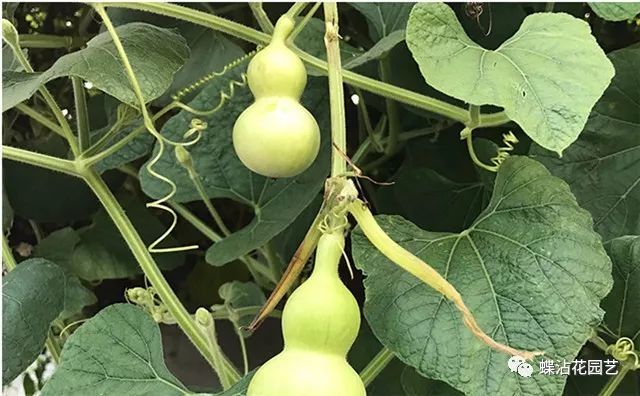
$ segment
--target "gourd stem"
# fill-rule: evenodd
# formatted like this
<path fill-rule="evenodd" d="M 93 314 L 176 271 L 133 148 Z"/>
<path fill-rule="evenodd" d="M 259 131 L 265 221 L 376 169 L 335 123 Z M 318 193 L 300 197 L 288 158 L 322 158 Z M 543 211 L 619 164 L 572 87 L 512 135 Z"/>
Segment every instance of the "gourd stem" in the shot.
<path fill-rule="evenodd" d="M 30 107 L 23 102 L 16 105 L 15 108 L 23 113 L 28 116 L 35 121 L 39 123 L 55 133 L 63 137 L 65 136 L 63 132 L 61 127 L 42 114 L 38 111 L 31 107 Z"/>
<path fill-rule="evenodd" d="M 294 21 L 289 17 L 283 14 L 276 23 L 272 38 L 272 42 L 284 43 L 289 35 L 293 30 L 294 26 Z"/>
<path fill-rule="evenodd" d="M 396 356 L 387 347 L 383 347 L 378 353 L 367 365 L 359 374 L 366 388 L 373 381 L 384 369 L 393 359 Z"/>
<path fill-rule="evenodd" d="M 625 364 L 625 362 L 622 362 L 621 366 L 617 374 L 608 380 L 608 381 L 602 389 L 599 394 L 599 396 L 609 396 L 613 395 L 615 391 L 623 380 L 627 374 L 631 369 L 630 365 Z"/>
<path fill-rule="evenodd" d="M 103 205 L 114 222 L 139 263 L 160 297 L 181 328 L 211 365 L 220 377 L 229 374 L 238 381 L 240 375 L 226 358 L 222 359 L 224 368 L 217 365 L 215 359 L 214 352 L 210 349 L 206 339 L 177 297 L 169 285 L 137 232 L 111 192 L 97 173 L 93 169 L 87 168 L 82 171 L 82 176 L 92 189 Z M 93 7 L 102 19 L 104 25 L 111 36 L 138 102 L 147 130 L 158 139 L 163 139 L 157 131 L 147 110 L 145 100 L 136 77 L 120 39 L 103 5 L 97 2 Z"/>
<path fill-rule="evenodd" d="M 262 2 L 250 2 L 249 5 L 252 12 L 262 31 L 268 34 L 272 34 L 274 30 L 274 27 L 266 13 L 263 8 Z"/>
<path fill-rule="evenodd" d="M 509 355 L 517 355 L 529 360 L 544 353 L 518 350 L 498 342 L 494 340 L 482 330 L 467 307 L 458 291 L 443 277 L 434 269 L 426 263 L 399 245 L 390 238 L 379 225 L 369 210 L 363 202 L 358 199 L 349 205 L 349 212 L 354 216 L 365 235 L 374 246 L 390 260 L 434 289 L 453 302 L 461 313 L 464 324 L 476 337 L 492 348 Z"/>
<path fill-rule="evenodd" d="M 78 145 L 70 126 L 53 96 L 44 84 L 38 88 L 38 91 L 42 96 L 59 124 L 62 135 L 67 141 L 67 142 L 75 158 L 80 154 L 80 152 Z M 18 42 L 13 43 L 8 42 L 15 56 L 26 71 L 30 73 L 34 73 L 34 70 L 23 52 Z"/>
<path fill-rule="evenodd" d="M 327 52 L 329 90 L 331 121 L 331 133 L 333 146 L 332 151 L 331 177 L 338 177 L 346 173 L 346 163 L 345 156 L 347 152 L 345 112 L 344 105 L 344 93 L 338 31 L 338 17 L 337 4 L 334 2 L 324 2 L 325 24 L 325 33 L 324 40 Z"/>

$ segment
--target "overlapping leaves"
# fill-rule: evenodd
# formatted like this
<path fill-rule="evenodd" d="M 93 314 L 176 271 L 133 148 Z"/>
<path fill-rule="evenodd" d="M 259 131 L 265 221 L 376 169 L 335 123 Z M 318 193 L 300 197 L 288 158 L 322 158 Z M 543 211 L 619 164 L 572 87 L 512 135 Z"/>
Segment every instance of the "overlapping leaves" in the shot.
<path fill-rule="evenodd" d="M 497 340 L 520 349 L 544 350 L 548 359 L 573 359 L 590 334 L 592 327 L 600 322 L 604 313 L 598 306 L 611 287 L 611 264 L 598 235 L 593 230 L 590 214 L 578 206 L 567 185 L 553 176 L 539 163 L 525 157 L 512 157 L 503 163 L 497 176 L 491 202 L 468 229 L 458 234 L 428 232 L 397 216 L 377 216 L 377 220 L 392 238 L 435 268 L 458 289 L 483 329 Z M 367 276 L 365 283 L 366 293 L 365 314 L 377 337 L 404 361 L 429 378 L 443 380 L 464 393 L 478 395 L 509 394 L 561 394 L 565 378 L 557 376 L 538 376 L 523 378 L 509 372 L 506 366 L 507 356 L 490 349 L 473 337 L 464 325 L 456 308 L 439 294 L 389 261 L 371 246 L 359 231 L 352 235 L 354 260 Z"/>

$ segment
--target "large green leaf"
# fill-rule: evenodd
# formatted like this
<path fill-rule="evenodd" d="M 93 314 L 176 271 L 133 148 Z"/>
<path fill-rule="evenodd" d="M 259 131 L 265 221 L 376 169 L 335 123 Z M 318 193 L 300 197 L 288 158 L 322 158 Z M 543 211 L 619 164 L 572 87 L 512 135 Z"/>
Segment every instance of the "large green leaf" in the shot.
<path fill-rule="evenodd" d="M 86 48 L 61 57 L 49 69 L 42 73 L 3 72 L 3 112 L 32 96 L 42 84 L 57 78 L 67 76 L 76 76 L 90 82 L 97 88 L 125 103 L 138 105 L 112 39 L 108 32 L 103 32 L 88 42 Z M 174 73 L 183 65 L 188 56 L 189 50 L 183 38 L 170 30 L 143 23 L 132 23 L 116 28 L 137 78 L 144 97 L 147 102 L 157 98 L 165 92 L 172 82 Z"/>
<path fill-rule="evenodd" d="M 595 107 L 584 131 L 576 142 L 567 150 L 562 158 L 558 158 L 552 153 L 534 145 L 531 150 L 531 155 L 547 166 L 553 174 L 565 180 L 570 186 L 580 205 L 590 211 L 594 219 L 596 229 L 606 241 L 619 236 L 633 234 L 640 234 L 640 81 L 637 74 L 640 61 L 640 44 L 608 54 L 616 69 L 616 75 L 611 84 Z"/>
<path fill-rule="evenodd" d="M 622 21 L 631 19 L 640 13 L 640 3 L 636 2 L 627 2 L 623 3 L 617 2 L 589 2 L 589 5 L 598 16 L 609 21 Z"/>
<path fill-rule="evenodd" d="M 397 216 L 377 216 L 378 222 L 393 239 L 432 266 L 456 287 L 483 329 L 496 340 L 520 349 L 545 351 L 547 359 L 572 360 L 604 315 L 598 304 L 611 288 L 611 264 L 598 235 L 593 230 L 590 214 L 578 206 L 567 185 L 553 176 L 540 164 L 530 158 L 513 156 L 503 163 L 497 175 L 491 201 L 485 210 L 468 229 L 458 234 L 428 232 Z M 506 364 L 509 357 L 488 347 L 475 338 L 464 325 L 455 306 L 438 293 L 387 259 L 370 244 L 359 230 L 351 236 L 355 264 L 365 272 L 365 316 L 378 338 L 402 360 L 415 368 L 426 378 L 443 380 L 459 390 L 472 395 L 516 395 L 561 394 L 565 377 L 536 375 L 531 378 L 523 378 L 509 372 Z"/>
<path fill-rule="evenodd" d="M 64 310 L 66 277 L 64 271 L 54 263 L 43 259 L 30 259 L 21 263 L 12 271 L 3 278 L 2 286 L 3 304 L 2 319 L 3 323 L 2 348 L 3 384 L 7 384 L 11 381 L 31 364 L 43 350 L 46 337 L 51 323 Z"/>
<path fill-rule="evenodd" d="M 119 232 L 105 211 L 101 210 L 94 216 L 93 224 L 77 231 L 69 227 L 54 232 L 41 241 L 35 250 L 34 254 L 54 261 L 64 268 L 81 278 L 90 281 L 123 278 L 137 275 L 142 271 Z M 128 216 L 140 234 L 145 243 L 149 244 L 165 231 L 165 227 L 148 209 L 132 199 L 126 198 L 122 204 Z M 184 253 L 163 253 L 155 258 L 160 268 L 167 270 L 172 269 L 184 263 Z M 174 247 L 178 242 L 172 237 L 168 237 L 161 246 L 169 245 Z"/>
<path fill-rule="evenodd" d="M 590 111 L 613 77 L 614 69 L 592 35 L 588 24 L 567 14 L 557 13 L 538 13 L 530 15 L 525 19 L 519 31 L 494 51 L 480 47 L 468 37 L 449 6 L 439 3 L 420 3 L 413 7 L 407 26 L 407 43 L 427 83 L 442 92 L 475 105 L 494 105 L 503 107 L 510 118 L 519 124 L 532 139 L 545 148 L 561 153 L 578 137 L 586 122 Z"/>
<path fill-rule="evenodd" d="M 75 331 L 65 344 L 62 352 L 60 365 L 42 390 L 42 395 L 86 396 L 87 394 L 104 395 L 129 395 L 182 396 L 192 394 L 169 371 L 164 363 L 161 338 L 158 326 L 145 311 L 138 307 L 126 304 L 116 304 L 105 308 Z"/>
<path fill-rule="evenodd" d="M 606 312 L 604 320 L 607 327 L 618 337 L 630 337 L 636 344 L 640 343 L 640 305 L 640 236 L 623 236 L 610 241 L 604 245 L 613 262 L 613 275 L 614 285 L 610 294 L 603 300 L 602 305 Z"/>
<path fill-rule="evenodd" d="M 204 185 L 206 193 L 211 198 L 230 198 L 253 208 L 256 215 L 250 224 L 214 245 L 207 252 L 207 262 L 216 265 L 222 265 L 263 245 L 289 225 L 313 199 L 320 190 L 328 171 L 329 154 L 328 123 L 328 110 L 325 79 L 311 79 L 301 103 L 314 114 L 323 135 L 320 152 L 316 161 L 307 171 L 294 178 L 276 179 L 262 177 L 250 171 L 240 162 L 233 148 L 231 134 L 234 122 L 241 112 L 252 103 L 253 97 L 247 88 L 236 87 L 232 100 L 227 100 L 223 108 L 212 116 L 202 118 L 209 126 L 198 143 L 189 148 L 195 168 Z M 178 202 L 187 202 L 201 199 L 186 171 L 177 163 L 173 150 L 167 148 L 154 170 L 177 183 L 177 192 L 173 199 Z M 225 73 L 223 78 L 216 79 L 199 93 L 189 106 L 198 109 L 210 109 L 216 106 L 220 99 L 220 90 L 228 92 L 230 79 L 239 79 L 247 64 L 243 64 Z M 181 140 L 194 116 L 184 111 L 169 120 L 162 129 L 163 135 L 175 140 Z M 154 198 L 164 197 L 169 190 L 168 184 L 152 177 L 143 166 L 140 172 L 141 185 L 146 194 Z"/>

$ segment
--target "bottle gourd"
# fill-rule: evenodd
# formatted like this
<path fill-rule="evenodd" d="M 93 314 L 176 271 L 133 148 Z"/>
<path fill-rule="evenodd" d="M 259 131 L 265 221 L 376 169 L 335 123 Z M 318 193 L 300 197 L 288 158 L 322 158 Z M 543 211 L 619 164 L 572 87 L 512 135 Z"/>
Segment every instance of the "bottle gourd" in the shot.
<path fill-rule="evenodd" d="M 294 27 L 291 17 L 283 16 L 277 22 L 270 44 L 256 54 L 249 64 L 247 72 L 248 85 L 256 101 L 241 113 L 233 128 L 233 145 L 238 156 L 245 166 L 251 170 L 264 176 L 277 178 L 297 176 L 311 165 L 318 154 L 320 143 L 320 133 L 318 125 L 312 114 L 299 103 L 307 81 L 306 69 L 299 57 L 287 47 L 285 41 Z"/>
<path fill-rule="evenodd" d="M 247 396 L 366 396 L 365 388 L 359 376 L 346 360 L 346 356 L 358 333 L 360 322 L 360 315 L 357 302 L 338 277 L 338 267 L 344 244 L 344 237 L 341 232 L 322 234 L 318 244 L 314 269 L 309 279 L 296 289 L 287 302 L 282 315 L 282 328 L 284 340 L 284 350 L 268 361 L 256 372 L 249 385 Z"/>

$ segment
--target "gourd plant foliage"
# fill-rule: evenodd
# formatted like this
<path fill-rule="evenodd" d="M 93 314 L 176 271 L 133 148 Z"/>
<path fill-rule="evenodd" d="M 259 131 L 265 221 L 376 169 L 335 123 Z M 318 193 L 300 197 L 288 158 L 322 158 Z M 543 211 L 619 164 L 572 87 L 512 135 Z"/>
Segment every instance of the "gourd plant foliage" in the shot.
<path fill-rule="evenodd" d="M 356 370 L 369 395 L 552 395 L 638 393 L 640 335 L 640 84 L 636 75 L 640 60 L 639 8 L 634 3 L 557 5 L 430 3 L 279 4 L 181 5 L 154 3 L 101 3 L 77 7 L 3 5 L 3 261 L 8 272 L 3 279 L 3 385 L 11 383 L 45 351 L 56 367 L 52 377 L 23 375 L 25 387 L 49 395 L 125 394 L 130 395 L 243 394 L 278 389 L 277 364 L 301 370 L 315 360 L 308 357 L 295 361 L 300 345 L 319 344 L 314 321 L 297 322 L 308 299 L 310 309 L 321 312 L 342 286 L 312 290 L 307 282 L 283 318 L 287 348 L 252 379 L 265 357 L 254 353 L 253 338 L 278 345 L 280 334 L 258 326 L 265 320 L 280 327 L 279 302 L 308 272 L 303 269 L 323 234 L 337 237 L 355 277 L 341 264 L 341 277 L 358 298 L 364 314 L 358 336 L 348 356 L 349 387 L 361 389 Z M 282 155 L 270 164 L 267 151 L 296 149 L 290 138 L 276 145 L 250 139 L 253 130 L 271 130 L 279 119 L 261 123 L 263 112 L 276 102 L 304 116 L 312 140 L 307 153 L 319 152 L 314 162 Z M 307 78 L 306 84 L 274 78 L 257 87 L 246 71 L 256 52 L 272 42 L 272 35 Z M 160 332 L 177 325 L 209 365 L 202 372 L 204 389 L 181 378 L 177 365 L 164 357 Z M 618 375 L 589 377 L 538 374 L 541 360 L 618 359 Z M 512 373 L 506 364 L 511 354 L 522 354 L 535 369 L 531 378 Z M 354 335 L 360 322 L 351 310 L 341 327 Z M 276 86 L 284 103 L 261 91 Z M 284 37 L 274 23 L 291 22 Z M 281 168 L 291 158 L 297 169 Z"/>

